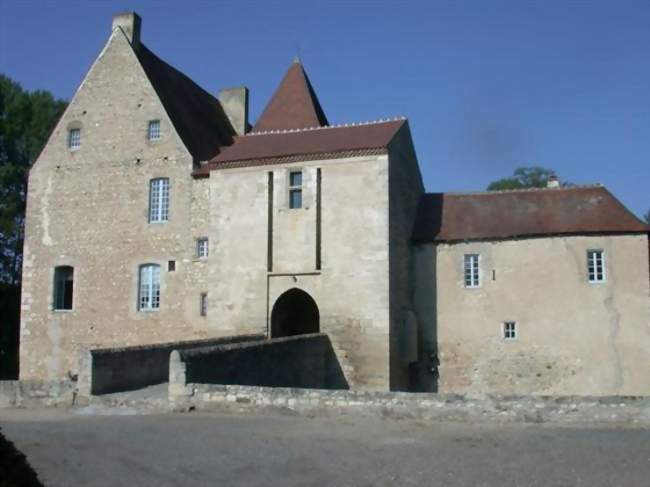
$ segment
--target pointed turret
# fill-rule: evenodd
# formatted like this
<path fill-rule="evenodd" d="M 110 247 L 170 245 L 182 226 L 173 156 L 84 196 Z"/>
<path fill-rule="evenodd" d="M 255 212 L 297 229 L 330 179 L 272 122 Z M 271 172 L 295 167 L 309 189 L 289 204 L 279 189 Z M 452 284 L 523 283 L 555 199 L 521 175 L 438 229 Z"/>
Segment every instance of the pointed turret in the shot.
<path fill-rule="evenodd" d="M 278 88 L 267 105 L 264 111 L 253 128 L 253 132 L 306 128 L 324 126 L 329 124 L 306 73 L 299 59 L 296 58 L 282 80 Z"/>

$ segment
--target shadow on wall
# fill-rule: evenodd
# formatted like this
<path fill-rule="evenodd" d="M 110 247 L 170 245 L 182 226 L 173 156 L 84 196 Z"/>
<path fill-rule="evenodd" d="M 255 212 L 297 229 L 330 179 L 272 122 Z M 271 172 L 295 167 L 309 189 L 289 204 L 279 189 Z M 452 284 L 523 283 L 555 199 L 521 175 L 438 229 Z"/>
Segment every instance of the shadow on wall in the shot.
<path fill-rule="evenodd" d="M 0 380 L 13 380 L 18 378 L 19 368 L 18 360 L 19 340 L 20 318 L 20 287 L 6 284 L 0 284 Z"/>
<path fill-rule="evenodd" d="M 411 365 L 411 376 L 412 390 L 419 392 L 438 392 L 439 386 L 439 374 L 437 306 L 437 254 L 434 242 L 441 229 L 444 200 L 443 195 L 439 193 L 422 195 L 413 232 L 414 272 L 416 279 L 415 300 L 418 319 L 418 362 Z"/>
<path fill-rule="evenodd" d="M 310 334 L 213 347 L 197 350 L 180 351 L 181 361 L 185 363 L 185 383 L 208 383 L 212 384 L 325 389 L 349 389 L 349 385 L 344 375 L 329 338 L 323 334 Z"/>

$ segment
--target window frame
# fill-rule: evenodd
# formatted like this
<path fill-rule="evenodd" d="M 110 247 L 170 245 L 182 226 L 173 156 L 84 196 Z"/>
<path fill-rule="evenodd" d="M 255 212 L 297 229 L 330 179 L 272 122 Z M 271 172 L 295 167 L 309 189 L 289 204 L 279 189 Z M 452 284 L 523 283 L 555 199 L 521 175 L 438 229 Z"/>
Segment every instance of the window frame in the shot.
<path fill-rule="evenodd" d="M 482 279 L 481 266 L 481 255 L 478 253 L 463 254 L 463 284 L 465 289 L 473 289 L 480 288 Z M 468 282 L 468 278 L 469 276 L 469 285 Z"/>
<path fill-rule="evenodd" d="M 150 178 L 149 187 L 149 201 L 148 222 L 151 224 L 161 224 L 169 221 L 169 217 L 171 194 L 171 188 L 170 179 L 166 177 Z"/>
<path fill-rule="evenodd" d="M 606 265 L 606 257 L 604 249 L 588 249 L 586 254 L 587 260 L 587 279 L 589 284 L 603 284 L 607 282 Z"/>
<path fill-rule="evenodd" d="M 161 127 L 161 123 L 160 119 L 152 119 L 148 121 L 147 132 L 147 140 L 154 142 L 161 140 L 162 136 Z M 156 135 L 155 137 L 151 135 Z"/>
<path fill-rule="evenodd" d="M 139 312 L 153 312 L 160 310 L 161 296 L 161 265 L 154 263 L 147 263 L 138 266 L 138 281 L 137 308 Z M 149 275 L 145 275 L 146 269 L 150 269 Z M 145 278 L 149 282 L 143 282 Z"/>
<path fill-rule="evenodd" d="M 201 259 L 207 259 L 209 255 L 209 241 L 208 237 L 200 237 L 196 239 L 196 258 Z M 204 254 L 202 251 L 202 244 L 205 244 L 204 249 Z"/>
<path fill-rule="evenodd" d="M 518 339 L 517 322 L 513 320 L 509 321 L 504 321 L 502 324 L 502 337 L 504 341 L 514 341 Z"/>
<path fill-rule="evenodd" d="M 288 179 L 288 209 L 303 209 L 303 179 L 304 173 L 302 169 L 296 170 L 289 170 Z M 293 206 L 293 201 L 292 196 L 296 194 L 299 195 L 300 201 L 298 206 Z M 299 175 L 300 179 L 299 184 L 294 184 L 293 179 L 293 175 Z"/>
<path fill-rule="evenodd" d="M 77 127 L 73 127 L 68 129 L 66 143 L 68 150 L 73 151 L 79 150 L 81 146 L 81 128 Z M 76 134 L 76 138 L 74 135 L 72 134 Z"/>
<path fill-rule="evenodd" d="M 52 311 L 59 312 L 69 312 L 74 310 L 74 291 L 75 287 L 74 280 L 74 267 L 69 265 L 59 265 L 54 268 L 52 298 Z M 67 295 L 67 289 L 64 283 L 70 282 L 70 299 L 69 307 L 66 307 Z M 69 270 L 71 279 L 67 279 L 68 275 L 60 275 Z"/>

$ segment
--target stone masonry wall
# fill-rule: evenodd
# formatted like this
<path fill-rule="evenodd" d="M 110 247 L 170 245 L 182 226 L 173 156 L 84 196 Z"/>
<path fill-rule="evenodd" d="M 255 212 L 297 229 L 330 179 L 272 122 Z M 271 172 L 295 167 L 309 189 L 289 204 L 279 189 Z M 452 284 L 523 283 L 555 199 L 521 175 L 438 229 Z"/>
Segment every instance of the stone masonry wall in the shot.
<path fill-rule="evenodd" d="M 76 93 L 42 153 L 30 172 L 24 257 L 20 359 L 22 379 L 55 380 L 77 373 L 78 355 L 82 349 L 125 346 L 214 337 L 218 332 L 207 328 L 207 320 L 199 314 L 200 292 L 207 292 L 207 263 L 196 258 L 196 238 L 207 235 L 208 182 L 191 179 L 193 160 L 180 139 L 122 31 L 118 28 L 113 33 Z M 147 263 L 159 264 L 161 271 L 161 302 L 159 311 L 141 312 L 137 308 L 138 267 Z M 168 177 L 170 181 L 170 210 L 168 223 L 148 224 L 149 182 L 154 177 Z M 72 311 L 52 311 L 54 267 L 59 265 L 74 266 L 74 302 Z M 75 151 L 67 148 L 67 133 L 70 128 L 81 128 L 81 147 Z M 148 121 L 160 119 L 161 140 L 147 140 Z M 168 272 L 168 260 L 176 263 L 176 271 Z"/>
<path fill-rule="evenodd" d="M 227 334 L 266 332 L 274 303 L 281 294 L 294 287 L 309 293 L 319 307 L 321 331 L 330 337 L 350 387 L 389 389 L 389 366 L 388 207 L 388 156 L 372 156 L 212 171 L 210 178 L 211 207 L 210 238 L 213 244 L 213 257 L 209 261 L 210 306 L 209 326 L 211 331 Z M 315 204 L 317 167 L 322 169 L 322 269 L 315 269 Z M 303 209 L 288 209 L 288 171 L 303 170 Z M 268 230 L 268 174 L 273 171 L 273 271 L 267 272 Z"/>
<path fill-rule="evenodd" d="M 433 258 L 430 252 L 420 252 L 419 269 L 423 270 L 419 293 L 422 310 L 427 308 L 426 302 L 435 303 L 437 318 L 424 341 L 438 343 L 439 373 L 439 392 L 467 393 L 615 395 L 650 394 L 650 309 L 646 235 L 623 235 L 619 236 L 576 236 L 539 238 L 494 242 L 479 242 L 437 246 L 434 262 L 424 262 Z M 601 249 L 605 251 L 606 282 L 595 284 L 587 282 L 587 249 Z M 463 281 L 463 254 L 480 254 L 481 286 L 475 289 L 465 289 Z M 503 340 L 503 321 L 516 321 L 517 339 Z M 427 269 L 435 265 L 437 275 L 437 292 L 430 287 Z"/>

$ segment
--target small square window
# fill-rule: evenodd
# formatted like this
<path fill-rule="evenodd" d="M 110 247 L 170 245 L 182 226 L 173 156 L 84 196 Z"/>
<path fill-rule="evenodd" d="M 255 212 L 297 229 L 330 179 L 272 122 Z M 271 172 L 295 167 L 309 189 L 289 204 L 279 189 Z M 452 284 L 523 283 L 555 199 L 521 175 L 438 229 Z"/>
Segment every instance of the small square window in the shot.
<path fill-rule="evenodd" d="M 159 140 L 161 137 L 160 124 L 160 120 L 150 120 L 148 126 L 148 139 L 151 140 Z"/>
<path fill-rule="evenodd" d="M 200 258 L 207 258 L 209 253 L 208 238 L 200 238 L 198 239 L 197 240 L 197 257 Z"/>
<path fill-rule="evenodd" d="M 509 322 L 504 322 L 503 327 L 503 336 L 505 340 L 513 340 L 517 338 L 516 323 L 511 321 Z"/>
<path fill-rule="evenodd" d="M 174 272 L 176 269 L 176 263 L 174 260 L 170 260 L 169 262 L 168 260 L 168 272 Z"/>
<path fill-rule="evenodd" d="M 207 316 L 207 306 L 208 304 L 207 293 L 201 293 L 200 298 L 200 316 Z"/>
<path fill-rule="evenodd" d="M 302 208 L 302 171 L 292 171 L 289 175 L 289 209 L 297 209 Z"/>
<path fill-rule="evenodd" d="M 605 282 L 605 258 L 604 251 L 600 250 L 589 250 L 587 253 L 587 261 L 588 279 L 589 283 L 601 283 Z"/>
<path fill-rule="evenodd" d="M 69 129 L 68 134 L 67 145 L 70 150 L 75 150 L 80 148 L 81 136 L 81 130 L 77 128 L 78 129 Z"/>

